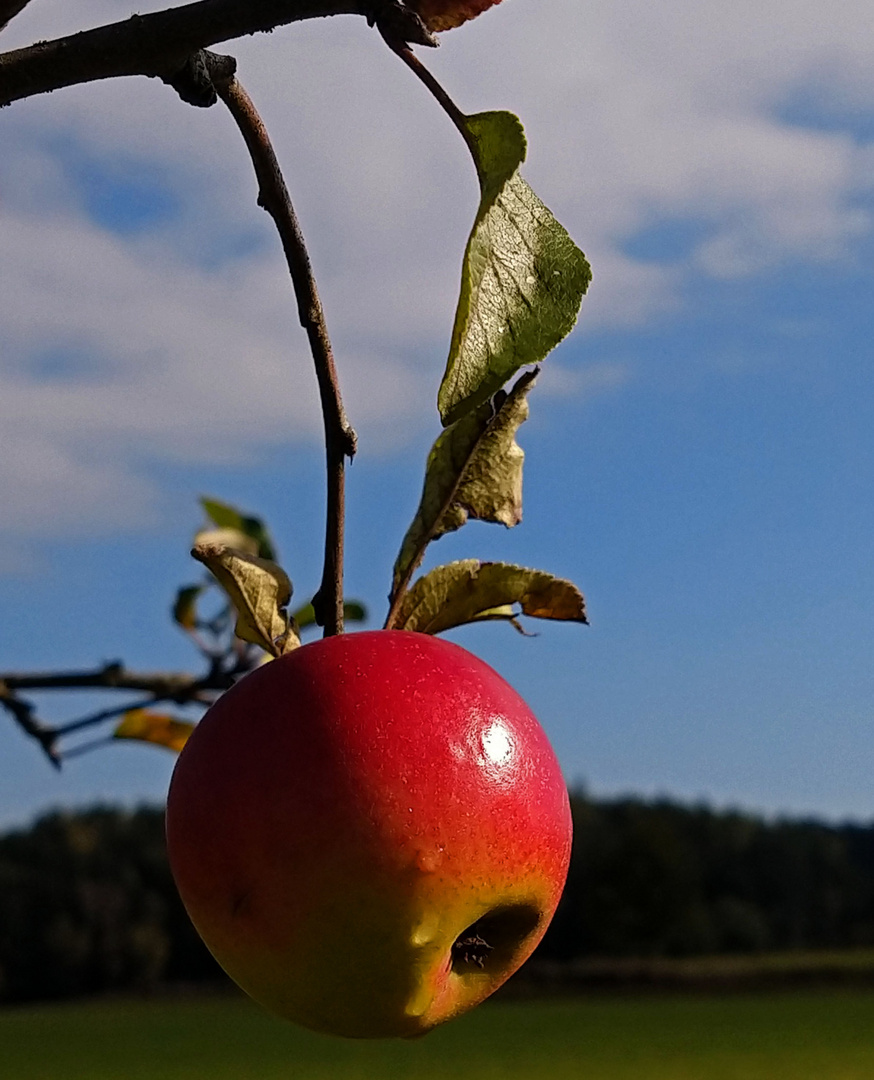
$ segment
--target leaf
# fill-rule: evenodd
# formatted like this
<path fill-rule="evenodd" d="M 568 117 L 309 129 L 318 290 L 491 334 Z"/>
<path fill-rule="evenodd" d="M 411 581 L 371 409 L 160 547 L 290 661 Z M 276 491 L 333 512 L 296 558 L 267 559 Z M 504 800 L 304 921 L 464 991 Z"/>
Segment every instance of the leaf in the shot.
<path fill-rule="evenodd" d="M 259 555 L 260 546 L 258 540 L 236 528 L 228 527 L 201 530 L 195 534 L 194 542 L 195 546 L 206 545 L 228 547 L 252 555 Z"/>
<path fill-rule="evenodd" d="M 474 621 L 497 618 L 513 620 L 519 615 L 587 623 L 584 598 L 574 584 L 545 572 L 508 564 L 468 559 L 440 566 L 418 579 L 402 602 L 394 624 L 397 628 L 433 634 Z"/>
<path fill-rule="evenodd" d="M 420 17 L 428 30 L 439 33 L 459 26 L 468 21 L 502 0 L 406 0 L 405 6 L 413 9 Z"/>
<path fill-rule="evenodd" d="M 348 622 L 361 622 L 366 621 L 368 614 L 365 605 L 358 601 L 344 601 L 344 619 Z M 299 630 L 315 625 L 315 612 L 312 604 L 308 603 L 293 613 L 293 619 Z"/>
<path fill-rule="evenodd" d="M 403 541 L 394 569 L 392 596 L 396 594 L 421 561 L 428 543 L 462 526 L 471 517 L 512 527 L 522 518 L 522 472 L 524 453 L 515 441 L 516 432 L 528 416 L 527 396 L 537 371 L 524 374 L 508 394 L 480 406 L 445 429 L 435 442 L 429 454 L 423 491 L 416 515 Z"/>
<path fill-rule="evenodd" d="M 592 275 L 587 259 L 517 171 L 526 156 L 526 139 L 519 119 L 509 112 L 488 112 L 465 117 L 466 135 L 480 181 L 481 201 L 464 256 L 460 295 L 445 374 L 438 395 L 438 409 L 446 426 L 494 395 L 521 367 L 541 362 L 573 327 Z"/>
<path fill-rule="evenodd" d="M 113 733 L 113 738 L 144 741 L 162 746 L 173 751 L 180 752 L 196 725 L 191 722 L 180 719 L 170 714 L 157 713 L 143 708 L 130 710 L 124 714 L 121 721 Z"/>
<path fill-rule="evenodd" d="M 284 571 L 274 562 L 220 545 L 210 544 L 199 544 L 192 549 L 192 556 L 206 565 L 229 597 L 238 615 L 235 632 L 239 638 L 258 645 L 274 656 L 279 656 L 299 646 L 300 642 L 285 610 L 292 593 L 291 583 Z"/>
<path fill-rule="evenodd" d="M 264 559 L 275 560 L 276 552 L 266 526 L 262 520 L 253 516 L 246 516 L 234 506 L 208 497 L 201 497 L 200 504 L 209 518 L 218 529 L 231 529 L 240 532 L 255 542 L 256 547 L 255 554 Z"/>
<path fill-rule="evenodd" d="M 189 632 L 197 628 L 197 599 L 204 590 L 204 586 L 200 585 L 179 587 L 172 610 L 172 616 L 176 623 Z"/>

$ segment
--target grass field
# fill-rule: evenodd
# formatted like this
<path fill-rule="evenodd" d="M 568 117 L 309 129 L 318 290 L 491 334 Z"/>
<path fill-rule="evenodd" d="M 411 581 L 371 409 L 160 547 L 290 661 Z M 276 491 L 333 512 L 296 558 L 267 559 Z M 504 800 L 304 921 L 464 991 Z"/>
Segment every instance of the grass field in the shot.
<path fill-rule="evenodd" d="M 773 995 L 599 997 L 533 1003 L 497 1002 L 414 1042 L 349 1042 L 312 1035 L 266 1016 L 243 999 L 229 998 L 118 1002 L 12 1009 L 0 1012 L 0 1073 L 11 1080 L 342 1080 L 571 1080 L 871 1080 L 874 1075 L 874 991 L 797 991 Z"/>

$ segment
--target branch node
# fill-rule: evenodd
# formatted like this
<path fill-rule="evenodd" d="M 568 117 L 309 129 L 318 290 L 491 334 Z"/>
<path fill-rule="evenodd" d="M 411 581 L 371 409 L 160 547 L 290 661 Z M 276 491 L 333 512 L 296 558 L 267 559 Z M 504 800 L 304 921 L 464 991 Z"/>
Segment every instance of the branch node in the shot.
<path fill-rule="evenodd" d="M 235 75 L 237 63 L 234 57 L 214 53 L 204 48 L 189 55 L 181 68 L 171 75 L 163 76 L 162 80 L 176 91 L 182 101 L 195 107 L 204 108 L 210 107 L 218 101 L 217 88 L 227 86 Z"/>
<path fill-rule="evenodd" d="M 341 434 L 343 455 L 351 461 L 357 452 L 357 434 L 347 422 L 343 428 Z"/>
<path fill-rule="evenodd" d="M 439 41 L 427 28 L 418 14 L 397 0 L 373 0 L 372 7 L 367 19 L 368 25 L 375 26 L 388 45 L 395 51 L 413 44 L 434 48 L 439 47 Z"/>

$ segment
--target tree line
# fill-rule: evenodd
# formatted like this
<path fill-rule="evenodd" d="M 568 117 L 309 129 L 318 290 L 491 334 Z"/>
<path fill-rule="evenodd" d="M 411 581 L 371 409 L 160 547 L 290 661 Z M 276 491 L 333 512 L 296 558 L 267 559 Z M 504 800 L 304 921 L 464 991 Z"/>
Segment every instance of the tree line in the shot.
<path fill-rule="evenodd" d="M 829 825 L 814 821 L 766 821 L 751 815 L 665 801 L 593 800 L 579 793 L 572 797 L 576 839 L 567 888 L 555 919 L 536 956 L 556 965 L 589 957 L 670 957 L 725 953 L 874 946 L 874 825 Z M 100 807 L 80 812 L 48 814 L 28 828 L 0 835 L 0 1001 L 15 1002 L 135 989 L 150 990 L 168 983 L 202 983 L 225 978 L 195 934 L 176 893 L 165 856 L 162 810 Z"/>

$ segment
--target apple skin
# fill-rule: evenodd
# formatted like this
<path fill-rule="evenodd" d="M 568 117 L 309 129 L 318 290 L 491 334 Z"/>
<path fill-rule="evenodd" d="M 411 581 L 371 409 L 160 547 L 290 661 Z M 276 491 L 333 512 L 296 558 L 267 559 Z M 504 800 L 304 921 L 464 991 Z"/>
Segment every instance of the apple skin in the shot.
<path fill-rule="evenodd" d="M 209 709 L 178 758 L 168 795 L 167 834 L 170 863 L 183 903 L 205 943 L 229 975 L 267 1010 L 318 1031 L 353 1037 L 416 1036 L 473 1007 L 495 990 L 526 960 L 544 934 L 564 887 L 571 847 L 571 821 L 567 793 L 556 757 L 540 725 L 519 695 L 489 666 L 456 644 L 418 633 L 379 630 L 331 637 L 304 646 L 248 674 Z M 493 948 L 472 951 L 454 943 L 470 929 Z"/>

